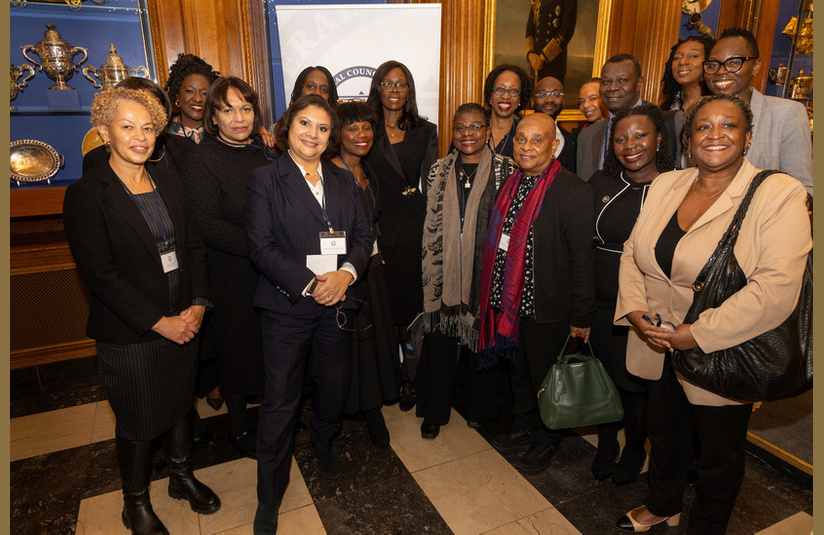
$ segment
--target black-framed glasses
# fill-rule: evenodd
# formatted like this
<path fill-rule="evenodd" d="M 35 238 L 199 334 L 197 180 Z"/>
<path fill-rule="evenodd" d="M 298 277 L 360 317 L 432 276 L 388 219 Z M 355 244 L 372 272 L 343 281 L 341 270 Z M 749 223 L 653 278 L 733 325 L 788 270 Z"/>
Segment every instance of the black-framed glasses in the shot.
<path fill-rule="evenodd" d="M 506 88 L 502 86 L 495 86 L 492 90 L 496 95 L 500 97 L 508 93 L 510 97 L 518 97 L 521 93 L 521 88 Z"/>
<path fill-rule="evenodd" d="M 703 62 L 703 69 L 706 74 L 712 75 L 718 72 L 721 66 L 724 65 L 725 70 L 729 73 L 736 73 L 741 69 L 745 61 L 755 60 L 759 57 L 750 57 L 734 56 L 724 60 L 726 61 L 708 60 Z"/>
<path fill-rule="evenodd" d="M 455 124 L 452 128 L 452 132 L 456 134 L 462 134 L 468 130 L 471 134 L 478 134 L 482 129 L 487 127 L 487 125 L 479 123 L 473 123 L 471 124 Z"/>
<path fill-rule="evenodd" d="M 533 95 L 538 98 L 544 99 L 550 96 L 555 99 L 561 98 L 565 96 L 564 92 L 557 90 L 550 91 L 546 90 L 541 90 Z"/>
<path fill-rule="evenodd" d="M 405 92 L 408 90 L 409 84 L 405 82 L 394 82 L 384 81 L 379 84 L 383 90 L 387 92 L 391 92 L 394 88 L 395 89 L 400 92 Z"/>

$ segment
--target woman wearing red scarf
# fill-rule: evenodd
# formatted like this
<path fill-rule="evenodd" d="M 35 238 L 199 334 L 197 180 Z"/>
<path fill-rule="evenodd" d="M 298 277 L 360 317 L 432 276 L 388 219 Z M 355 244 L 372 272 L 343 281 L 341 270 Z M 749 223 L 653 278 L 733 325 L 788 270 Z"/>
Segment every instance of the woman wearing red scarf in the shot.
<path fill-rule="evenodd" d="M 481 367 L 492 365 L 502 358 L 514 359 L 511 374 L 515 420 L 511 430 L 495 438 L 491 444 L 501 453 L 513 453 L 529 447 L 515 467 L 528 475 L 545 471 L 560 446 L 561 431 L 546 429 L 539 417 L 537 395 L 541 383 L 569 335 L 588 340 L 590 323 L 594 311 L 593 202 L 590 186 L 562 167 L 553 157 L 557 144 L 554 120 L 542 113 L 534 113 L 518 123 L 514 143 L 514 158 L 520 169 L 505 184 L 499 194 L 489 223 L 483 261 L 481 294 L 479 358 Z"/>

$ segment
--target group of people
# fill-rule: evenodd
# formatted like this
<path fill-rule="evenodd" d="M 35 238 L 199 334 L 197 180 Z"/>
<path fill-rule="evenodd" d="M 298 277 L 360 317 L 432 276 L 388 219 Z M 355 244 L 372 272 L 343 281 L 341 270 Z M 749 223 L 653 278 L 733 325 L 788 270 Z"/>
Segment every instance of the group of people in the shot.
<path fill-rule="evenodd" d="M 501 395 L 510 382 L 514 416 L 512 427 L 491 441 L 502 454 L 523 452 L 515 466 L 527 475 L 545 471 L 560 448 L 563 430 L 546 428 L 539 417 L 537 393 L 546 374 L 571 337 L 590 343 L 620 392 L 625 420 L 598 425 L 598 448 L 591 465 L 593 477 L 622 485 L 636 480 L 649 454 L 649 492 L 643 504 L 617 521 L 620 529 L 640 533 L 659 523 L 677 525 L 689 472 L 694 466 L 698 488 L 690 517 L 690 533 L 724 533 L 743 477 L 746 432 L 752 405 L 711 393 L 675 374 L 670 351 L 699 347 L 708 352 L 747 340 L 780 324 L 795 306 L 811 241 L 807 204 L 812 192 L 810 127 L 801 105 L 760 94 L 749 83 L 761 68 L 757 43 L 748 31 L 731 28 L 716 41 L 692 37 L 674 45 L 664 73 L 664 104 L 659 107 L 640 99 L 641 65 L 631 54 L 614 55 L 580 90 L 579 107 L 587 122 L 569 132 L 556 122 L 566 100 L 562 81 L 549 75 L 533 83 L 520 67 L 502 64 L 491 71 L 484 85 L 484 104 L 464 103 L 453 114 L 449 154 L 438 160 L 436 126 L 418 113 L 413 75 L 401 62 L 388 61 L 376 69 L 367 101 L 339 102 L 330 71 L 315 65 L 299 74 L 287 111 L 268 130 L 254 89 L 237 77 L 217 75 L 202 59 L 183 54 L 171 70 L 166 92 L 147 80 L 130 78 L 95 98 L 91 118 L 106 146 L 88 155 L 83 177 L 67 189 L 64 210 L 65 231 L 79 270 L 91 291 L 88 335 L 97 341 L 101 376 L 117 420 L 116 443 L 124 495 L 123 522 L 134 533 L 168 533 L 148 501 L 154 439 L 163 436 L 170 474 L 169 493 L 204 515 L 219 510 L 220 498 L 192 475 L 192 402 L 199 363 L 207 354 L 217 358 L 217 383 L 201 390 L 228 404 L 231 442 L 258 463 L 256 534 L 275 533 L 303 401 L 311 397 L 310 439 L 322 475 L 339 478 L 342 464 L 333 444 L 345 414 L 363 419 L 375 447 L 390 446 L 381 406 L 395 401 L 421 418 L 421 439 L 434 440 L 450 418 L 456 379 L 469 385 L 467 424 L 475 429 L 500 416 Z M 692 282 L 713 251 L 759 167 L 779 169 L 756 192 L 734 251 L 749 284 L 718 308 L 707 311 L 693 324 L 681 323 L 692 301 Z M 262 395 L 256 431 L 245 410 L 251 398 Z"/>

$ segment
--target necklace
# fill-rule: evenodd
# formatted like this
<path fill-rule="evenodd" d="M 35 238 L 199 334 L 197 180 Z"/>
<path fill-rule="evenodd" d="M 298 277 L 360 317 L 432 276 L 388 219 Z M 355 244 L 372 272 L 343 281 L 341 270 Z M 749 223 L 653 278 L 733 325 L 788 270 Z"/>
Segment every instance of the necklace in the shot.
<path fill-rule="evenodd" d="M 477 172 L 478 168 L 476 167 L 474 171 L 470 174 L 466 173 L 466 171 L 461 167 L 461 174 L 463 178 L 464 188 L 469 190 L 471 187 L 472 181 Z"/>
<path fill-rule="evenodd" d="M 692 192 L 694 196 L 701 200 L 707 200 L 711 199 L 715 197 L 725 190 L 726 188 L 719 189 L 718 191 L 708 196 L 704 197 L 698 195 L 696 189 L 696 185 L 698 180 L 697 176 L 693 183 L 692 188 Z"/>

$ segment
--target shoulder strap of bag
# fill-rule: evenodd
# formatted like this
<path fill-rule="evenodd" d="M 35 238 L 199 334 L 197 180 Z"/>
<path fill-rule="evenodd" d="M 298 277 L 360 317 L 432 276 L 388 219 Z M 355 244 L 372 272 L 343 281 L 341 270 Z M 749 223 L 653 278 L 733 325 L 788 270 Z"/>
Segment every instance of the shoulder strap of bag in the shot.
<path fill-rule="evenodd" d="M 700 291 L 704 284 L 707 276 L 710 269 L 726 249 L 732 249 L 736 243 L 740 228 L 756 190 L 767 177 L 781 171 L 775 170 L 763 170 L 753 177 L 748 190 L 741 202 L 727 230 L 720 240 L 715 250 L 696 278 L 693 284 L 694 291 Z"/>

